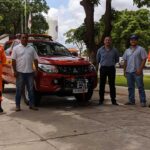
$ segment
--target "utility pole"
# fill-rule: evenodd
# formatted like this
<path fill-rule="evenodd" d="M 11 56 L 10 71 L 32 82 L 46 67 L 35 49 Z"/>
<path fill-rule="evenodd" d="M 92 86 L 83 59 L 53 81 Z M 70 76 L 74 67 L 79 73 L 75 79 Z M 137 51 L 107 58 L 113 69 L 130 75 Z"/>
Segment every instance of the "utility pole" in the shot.
<path fill-rule="evenodd" d="M 24 30 L 23 23 L 23 16 L 22 12 L 20 16 L 21 18 L 21 32 L 22 34 Z"/>

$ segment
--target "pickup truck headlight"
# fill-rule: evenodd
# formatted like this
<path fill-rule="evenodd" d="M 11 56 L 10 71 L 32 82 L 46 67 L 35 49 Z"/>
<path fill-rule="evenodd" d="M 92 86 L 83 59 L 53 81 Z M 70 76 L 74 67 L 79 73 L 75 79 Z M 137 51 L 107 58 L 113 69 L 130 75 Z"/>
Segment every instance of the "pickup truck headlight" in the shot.
<path fill-rule="evenodd" d="M 45 72 L 50 73 L 58 73 L 58 71 L 57 67 L 53 65 L 39 64 L 38 65 L 39 69 L 40 69 Z"/>
<path fill-rule="evenodd" d="M 89 72 L 95 72 L 96 70 L 95 66 L 92 64 L 90 64 L 88 68 Z"/>

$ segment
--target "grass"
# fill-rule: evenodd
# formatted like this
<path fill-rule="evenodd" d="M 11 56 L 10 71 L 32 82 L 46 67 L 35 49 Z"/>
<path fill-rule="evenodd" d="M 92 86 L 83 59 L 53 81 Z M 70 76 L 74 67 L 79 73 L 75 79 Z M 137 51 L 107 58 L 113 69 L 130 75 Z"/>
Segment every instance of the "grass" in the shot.
<path fill-rule="evenodd" d="M 122 75 L 117 75 L 116 78 L 116 85 L 119 86 L 126 86 L 127 88 L 127 82 L 126 78 Z M 150 76 L 144 76 L 144 83 L 145 89 L 150 90 Z"/>

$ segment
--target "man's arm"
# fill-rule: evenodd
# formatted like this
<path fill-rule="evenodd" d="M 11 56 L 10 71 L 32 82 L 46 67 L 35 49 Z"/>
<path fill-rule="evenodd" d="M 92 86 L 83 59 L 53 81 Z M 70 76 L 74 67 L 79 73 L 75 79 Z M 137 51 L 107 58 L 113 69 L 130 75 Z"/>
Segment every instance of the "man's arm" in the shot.
<path fill-rule="evenodd" d="M 98 49 L 96 56 L 96 63 L 97 61 L 96 69 L 98 72 L 100 60 L 100 49 Z"/>
<path fill-rule="evenodd" d="M 38 71 L 38 60 L 36 59 L 34 60 L 35 70 Z"/>
<path fill-rule="evenodd" d="M 146 59 L 148 58 L 146 58 L 142 60 L 140 67 L 136 70 L 136 74 L 139 75 L 141 75 L 146 62 Z"/>
<path fill-rule="evenodd" d="M 124 71 L 124 75 L 126 78 L 126 72 L 127 62 L 128 61 L 124 60 L 124 66 L 123 64 Z"/>
<path fill-rule="evenodd" d="M 14 59 L 12 59 L 12 66 L 15 78 L 17 75 L 16 64 L 16 60 Z"/>

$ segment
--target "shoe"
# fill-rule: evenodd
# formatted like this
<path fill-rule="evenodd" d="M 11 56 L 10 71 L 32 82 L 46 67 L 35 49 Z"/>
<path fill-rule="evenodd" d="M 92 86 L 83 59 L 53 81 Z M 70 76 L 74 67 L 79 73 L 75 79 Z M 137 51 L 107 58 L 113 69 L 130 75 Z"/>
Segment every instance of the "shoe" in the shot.
<path fill-rule="evenodd" d="M 146 103 L 141 103 L 141 107 L 147 107 Z"/>
<path fill-rule="evenodd" d="M 126 103 L 124 104 L 126 105 L 135 105 L 135 102 L 128 102 Z"/>
<path fill-rule="evenodd" d="M 21 110 L 20 106 L 16 106 L 15 112 L 16 111 L 21 111 Z"/>
<path fill-rule="evenodd" d="M 37 107 L 33 106 L 29 106 L 29 109 L 35 110 L 35 111 L 39 110 Z"/>
<path fill-rule="evenodd" d="M 4 112 L 3 111 L 2 107 L 0 107 L 0 113 Z"/>
<path fill-rule="evenodd" d="M 118 106 L 119 104 L 116 102 L 111 104 L 114 105 Z"/>

